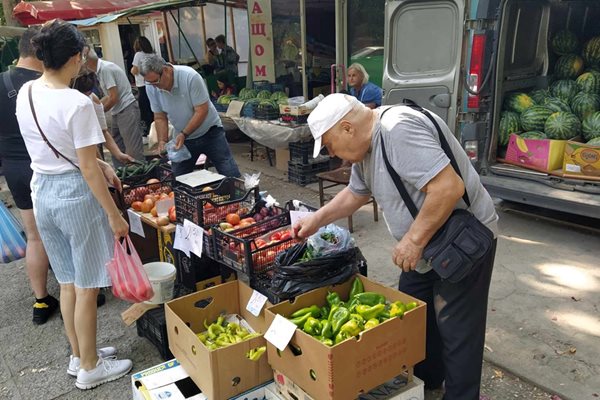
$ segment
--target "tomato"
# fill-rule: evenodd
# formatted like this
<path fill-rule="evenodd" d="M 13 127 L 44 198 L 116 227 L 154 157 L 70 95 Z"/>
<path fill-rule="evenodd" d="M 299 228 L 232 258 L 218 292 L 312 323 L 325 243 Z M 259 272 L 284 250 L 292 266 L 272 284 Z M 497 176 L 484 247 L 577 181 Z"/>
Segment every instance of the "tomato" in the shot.
<path fill-rule="evenodd" d="M 271 235 L 269 239 L 272 241 L 277 241 L 281 240 L 281 232 L 276 232 L 272 234 Z"/>
<path fill-rule="evenodd" d="M 286 231 L 281 234 L 280 240 L 283 241 L 291 239 L 292 237 L 291 233 L 288 231 Z"/>
<path fill-rule="evenodd" d="M 250 217 L 248 217 L 243 219 L 239 222 L 241 223 L 245 223 L 252 224 L 256 223 L 255 219 Z"/>
<path fill-rule="evenodd" d="M 154 201 L 151 199 L 146 199 L 142 204 L 141 208 L 141 212 L 145 213 L 149 213 L 152 209 L 154 206 Z"/>
<path fill-rule="evenodd" d="M 132 208 L 136 211 L 141 211 L 142 207 L 142 202 L 138 201 L 134 201 L 131 205 Z"/>
<path fill-rule="evenodd" d="M 259 238 L 255 240 L 257 247 L 260 248 L 265 247 L 267 244 L 268 243 L 264 240 Z"/>
<path fill-rule="evenodd" d="M 240 224 L 240 217 L 238 214 L 232 213 L 230 213 L 226 215 L 226 222 L 234 226 Z"/>

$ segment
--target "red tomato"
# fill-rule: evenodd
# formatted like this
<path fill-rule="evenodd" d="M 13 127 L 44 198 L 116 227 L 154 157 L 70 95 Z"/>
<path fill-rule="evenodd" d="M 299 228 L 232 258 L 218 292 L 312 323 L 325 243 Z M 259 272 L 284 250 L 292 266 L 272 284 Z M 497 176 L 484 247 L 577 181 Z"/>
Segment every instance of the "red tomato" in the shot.
<path fill-rule="evenodd" d="M 292 237 L 291 233 L 288 231 L 286 231 L 282 233 L 280 239 L 282 241 L 291 239 Z"/>
<path fill-rule="evenodd" d="M 273 241 L 277 241 L 281 240 L 281 232 L 276 232 L 272 234 L 271 233 L 270 240 Z"/>

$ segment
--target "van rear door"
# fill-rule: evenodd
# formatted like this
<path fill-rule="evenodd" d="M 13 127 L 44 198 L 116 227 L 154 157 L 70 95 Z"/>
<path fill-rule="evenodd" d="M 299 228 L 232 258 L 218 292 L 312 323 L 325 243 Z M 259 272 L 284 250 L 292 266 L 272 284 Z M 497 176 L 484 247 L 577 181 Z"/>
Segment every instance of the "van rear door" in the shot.
<path fill-rule="evenodd" d="M 458 92 L 463 34 L 463 25 L 465 4 L 463 0 L 428 0 L 422 1 L 398 0 L 386 2 L 384 71 L 383 82 L 384 95 L 383 104 L 389 105 L 401 103 L 404 99 L 409 99 L 434 112 L 446 121 L 452 129 L 456 121 Z"/>

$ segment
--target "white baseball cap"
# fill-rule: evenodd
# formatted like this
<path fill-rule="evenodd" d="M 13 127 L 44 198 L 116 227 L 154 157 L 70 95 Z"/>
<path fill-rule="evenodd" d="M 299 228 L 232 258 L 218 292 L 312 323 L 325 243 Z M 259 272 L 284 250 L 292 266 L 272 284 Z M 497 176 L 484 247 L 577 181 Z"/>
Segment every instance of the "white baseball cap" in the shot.
<path fill-rule="evenodd" d="M 348 113 L 349 113 L 358 102 L 356 98 L 349 95 L 338 93 L 327 95 L 321 102 L 319 102 L 316 108 L 310 113 L 307 121 L 313 137 L 315 141 L 313 154 L 313 158 L 318 157 L 322 147 L 322 136 L 338 122 Z"/>

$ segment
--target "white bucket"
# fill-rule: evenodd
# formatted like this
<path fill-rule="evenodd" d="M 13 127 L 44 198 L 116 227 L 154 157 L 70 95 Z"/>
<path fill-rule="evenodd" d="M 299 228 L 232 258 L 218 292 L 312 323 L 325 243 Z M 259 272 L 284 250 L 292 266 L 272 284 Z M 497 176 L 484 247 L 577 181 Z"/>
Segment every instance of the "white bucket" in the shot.
<path fill-rule="evenodd" d="M 162 262 L 152 262 L 143 265 L 153 289 L 154 295 L 151 299 L 145 302 L 149 304 L 162 304 L 172 299 L 174 294 L 174 286 L 176 275 L 176 270 L 173 264 Z"/>

